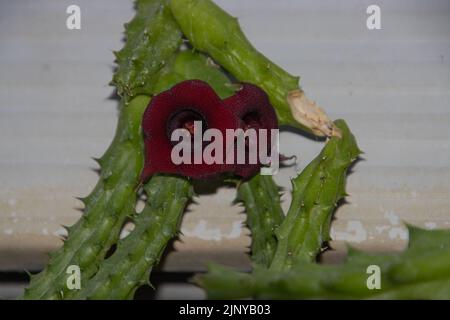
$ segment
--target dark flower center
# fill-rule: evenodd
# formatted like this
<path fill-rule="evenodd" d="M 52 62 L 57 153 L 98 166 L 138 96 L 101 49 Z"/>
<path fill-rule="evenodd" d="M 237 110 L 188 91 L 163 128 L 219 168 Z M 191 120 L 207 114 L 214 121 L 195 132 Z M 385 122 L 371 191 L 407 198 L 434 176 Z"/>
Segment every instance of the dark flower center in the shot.
<path fill-rule="evenodd" d="M 260 115 L 256 112 L 251 112 L 242 117 L 242 121 L 244 122 L 244 130 L 251 129 L 255 129 L 257 130 L 261 128 L 262 126 Z"/>
<path fill-rule="evenodd" d="M 179 129 L 187 129 L 193 138 L 194 132 L 194 127 L 195 121 L 202 121 L 202 131 L 204 132 L 207 128 L 207 124 L 203 116 L 198 112 L 191 109 L 187 108 L 177 112 L 171 116 L 168 122 L 167 127 L 167 133 L 169 140 L 174 130 Z"/>

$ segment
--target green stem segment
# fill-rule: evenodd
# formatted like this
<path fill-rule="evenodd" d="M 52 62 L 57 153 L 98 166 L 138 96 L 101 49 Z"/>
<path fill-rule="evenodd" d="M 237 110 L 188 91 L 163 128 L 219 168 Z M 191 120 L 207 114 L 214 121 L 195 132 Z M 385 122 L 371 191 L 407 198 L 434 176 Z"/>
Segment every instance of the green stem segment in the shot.
<path fill-rule="evenodd" d="M 413 227 L 408 227 L 410 237 L 408 249 L 398 254 L 382 254 L 366 253 L 352 249 L 349 253 L 346 262 L 340 265 L 324 265 L 308 262 L 299 262 L 290 270 L 279 271 L 259 268 L 252 274 L 242 274 L 223 267 L 212 267 L 211 273 L 201 279 L 211 298 L 240 298 L 252 296 L 264 299 L 446 299 L 450 299 L 450 230 L 425 230 Z"/>
<path fill-rule="evenodd" d="M 332 214 L 340 199 L 345 198 L 345 180 L 348 168 L 361 152 L 356 144 L 356 140 L 343 120 L 338 120 L 334 123 L 342 131 L 342 138 L 333 137 L 327 143 L 319 155 L 292 181 L 293 189 L 293 197 L 289 211 L 281 226 L 276 231 L 278 246 L 270 269 L 277 270 L 289 269 L 298 261 L 313 261 L 319 253 L 323 243 L 330 239 L 329 233 Z"/>
<path fill-rule="evenodd" d="M 230 96 L 234 94 L 235 86 L 231 83 L 229 78 L 224 74 L 220 68 L 212 64 L 206 56 L 200 53 L 191 51 L 180 51 L 175 57 L 171 65 L 161 71 L 158 81 L 154 87 L 156 93 L 167 90 L 177 83 L 185 80 L 194 79 L 201 80 L 207 82 L 222 99 Z"/>
<path fill-rule="evenodd" d="M 323 242 L 328 240 L 331 218 L 337 203 L 345 194 L 345 178 L 348 167 L 358 156 L 360 151 L 353 136 L 344 121 L 338 119 L 335 123 L 342 133 L 342 138 L 334 137 L 329 140 L 318 157 L 313 160 L 293 181 L 293 199 L 288 214 L 279 227 L 274 232 L 277 242 L 275 253 L 269 268 L 256 265 L 253 274 L 238 273 L 220 266 L 211 266 L 208 274 L 197 278 L 199 284 L 205 288 L 210 298 L 243 298 L 258 295 L 267 282 L 263 279 L 269 275 L 275 277 L 279 274 L 285 273 L 300 264 L 312 261 L 320 251 Z M 286 276 L 287 285 L 292 284 Z"/>
<path fill-rule="evenodd" d="M 142 115 L 149 101 L 148 97 L 143 96 L 135 99 L 126 107 L 122 107 L 115 138 L 103 157 L 97 160 L 101 167 L 100 179 L 92 193 L 82 200 L 85 205 L 85 211 L 81 219 L 71 227 L 67 228 L 69 235 L 62 248 L 52 254 L 48 266 L 40 273 L 31 277 L 30 285 L 25 291 L 23 298 L 28 299 L 62 299 L 68 291 L 66 284 L 67 277 L 66 270 L 69 265 L 79 265 L 83 277 L 88 278 L 96 271 L 98 265 L 110 247 L 117 241 L 120 230 L 126 217 L 134 213 L 134 207 L 136 199 L 136 190 L 143 164 L 143 149 L 140 125 Z"/>
<path fill-rule="evenodd" d="M 280 204 L 280 189 L 275 183 L 272 176 L 262 175 L 258 174 L 248 181 L 241 183 L 238 187 L 238 193 L 237 200 L 242 201 L 245 207 L 245 211 L 247 216 L 247 223 L 252 233 L 251 256 L 252 260 L 255 264 L 266 267 L 269 267 L 275 252 L 277 242 L 274 231 L 280 226 L 284 218 L 284 214 Z"/>
<path fill-rule="evenodd" d="M 87 198 L 81 199 L 85 205 L 84 215 L 77 223 L 68 229 L 69 235 L 62 248 L 50 255 L 50 260 L 46 268 L 39 274 L 31 277 L 31 281 L 22 298 L 27 299 L 57 299 L 64 298 L 68 291 L 66 283 L 67 278 L 66 269 L 71 265 L 79 265 L 83 279 L 88 279 L 97 271 L 98 265 L 103 259 L 108 249 L 117 241 L 121 228 L 126 217 L 133 214 L 136 200 L 136 192 L 143 163 L 143 146 L 140 127 L 142 114 L 149 101 L 148 97 L 142 96 L 130 101 L 137 93 L 153 94 L 157 78 L 167 61 L 171 61 L 181 42 L 181 33 L 168 8 L 168 0 L 139 0 L 136 2 L 137 12 L 135 17 L 126 27 L 127 41 L 124 48 L 116 54 L 118 67 L 112 83 L 117 86 L 118 92 L 122 96 L 121 111 L 115 137 L 105 154 L 98 160 L 101 171 L 100 179 L 95 188 Z"/>
<path fill-rule="evenodd" d="M 298 78 L 291 75 L 269 60 L 255 49 L 247 39 L 240 28 L 237 19 L 231 16 L 211 1 L 207 0 L 171 0 L 171 8 L 174 16 L 185 35 L 196 49 L 207 53 L 234 76 L 241 81 L 254 83 L 264 89 L 270 97 L 273 104 L 277 106 L 277 115 L 281 124 L 294 124 L 295 122 L 290 113 L 286 98 L 289 91 L 298 89 Z"/>
<path fill-rule="evenodd" d="M 169 0 L 136 0 L 136 7 L 137 12 L 135 16 L 125 27 L 126 43 L 122 50 L 115 52 L 116 62 L 118 66 L 111 83 L 117 87 L 117 92 L 126 102 L 131 98 L 137 95 L 142 94 L 149 95 L 154 92 L 153 88 L 159 77 L 158 72 L 172 59 L 174 51 L 177 51 L 182 41 L 182 34 L 177 24 L 173 18 L 168 5 Z"/>
<path fill-rule="evenodd" d="M 187 203 L 192 198 L 193 190 L 190 182 L 183 178 L 166 176 L 155 176 L 143 187 L 148 197 L 145 208 L 135 219 L 135 229 L 125 238 L 119 241 L 117 248 L 111 257 L 103 261 L 97 274 L 79 291 L 70 298 L 77 299 L 123 299 L 132 298 L 136 289 L 148 282 L 149 275 L 153 266 L 157 264 L 167 244 L 177 233 L 182 214 Z"/>
<path fill-rule="evenodd" d="M 148 282 L 152 266 L 157 265 L 159 258 L 167 244 L 175 235 L 185 206 L 192 195 L 191 183 L 185 179 L 162 175 L 153 177 L 143 186 L 148 196 L 146 205 L 142 213 L 138 215 L 135 221 L 136 226 L 129 236 L 119 242 L 117 249 L 111 257 L 102 262 L 96 275 L 90 280 L 83 282 L 83 287 L 81 291 L 73 291 L 65 297 L 71 299 L 120 299 L 131 298 L 138 287 Z M 178 52 L 170 65 L 165 67 L 160 78 L 154 87 L 156 93 L 170 88 L 177 82 L 193 78 L 206 81 L 217 91 L 220 96 L 225 97 L 233 93 L 228 79 L 220 70 L 208 64 L 207 58 L 201 54 L 188 51 Z M 140 123 L 141 118 L 134 120 Z M 140 97 L 131 102 L 130 107 L 134 101 Z"/>
<path fill-rule="evenodd" d="M 299 127 L 320 136 L 327 135 L 334 135 L 338 132 L 321 108 L 307 99 L 299 88 L 298 77 L 293 76 L 271 61 L 253 47 L 242 31 L 237 20 L 219 7 L 210 0 L 171 0 L 171 10 L 181 29 L 195 49 L 206 53 L 210 56 L 240 81 L 252 83 L 264 89 L 276 110 L 280 125 L 289 125 Z"/>

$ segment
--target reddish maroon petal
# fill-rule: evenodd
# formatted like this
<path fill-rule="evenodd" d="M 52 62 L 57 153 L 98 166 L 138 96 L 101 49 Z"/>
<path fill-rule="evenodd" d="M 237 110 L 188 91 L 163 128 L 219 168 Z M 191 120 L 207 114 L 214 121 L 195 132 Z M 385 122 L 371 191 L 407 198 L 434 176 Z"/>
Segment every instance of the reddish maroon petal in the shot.
<path fill-rule="evenodd" d="M 143 116 L 142 126 L 144 134 L 145 152 L 145 163 L 142 178 L 146 179 L 154 173 L 171 173 L 196 178 L 207 178 L 223 172 L 232 172 L 235 166 L 224 164 L 174 164 L 171 158 L 172 147 L 177 143 L 170 141 L 172 131 L 180 127 L 190 130 L 195 120 L 203 120 L 203 130 L 210 128 L 218 129 L 225 138 L 225 129 L 236 129 L 241 125 L 238 118 L 234 116 L 230 109 L 226 108 L 221 100 L 207 83 L 199 80 L 187 80 L 156 96 L 152 99 Z"/>
<path fill-rule="evenodd" d="M 269 100 L 267 94 L 261 89 L 253 84 L 243 83 L 241 89 L 234 95 L 224 100 L 225 105 L 232 110 L 235 115 L 242 120 L 247 127 L 256 128 L 254 129 L 264 128 L 269 130 L 278 128 L 278 123 L 275 111 Z"/>
<path fill-rule="evenodd" d="M 243 83 L 241 89 L 234 95 L 224 100 L 225 105 L 242 121 L 244 130 L 252 128 L 257 130 L 262 129 L 267 129 L 268 137 L 268 146 L 270 151 L 270 129 L 278 129 L 278 123 L 276 114 L 272 105 L 271 104 L 267 95 L 263 90 L 256 86 L 248 83 Z M 248 178 L 254 175 L 259 171 L 262 164 L 258 163 L 254 164 L 237 165 L 236 168 L 235 173 L 245 178 Z M 248 153 L 245 158 L 248 160 Z"/>

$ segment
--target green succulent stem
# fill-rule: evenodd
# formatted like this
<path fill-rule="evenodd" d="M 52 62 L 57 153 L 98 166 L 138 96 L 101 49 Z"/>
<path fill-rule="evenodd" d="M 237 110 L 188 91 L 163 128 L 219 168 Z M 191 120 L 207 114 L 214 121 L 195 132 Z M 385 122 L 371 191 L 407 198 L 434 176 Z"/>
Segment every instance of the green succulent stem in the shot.
<path fill-rule="evenodd" d="M 291 75 L 270 61 L 253 47 L 242 32 L 236 18 L 231 16 L 209 0 L 171 0 L 171 6 L 172 12 L 186 37 L 195 48 L 208 54 L 241 81 L 252 82 L 262 87 L 269 95 L 273 104 L 277 106 L 277 114 L 280 122 L 284 124 L 294 124 L 295 122 L 290 113 L 286 100 L 287 92 L 298 88 L 298 78 Z"/>
<path fill-rule="evenodd" d="M 210 298 L 243 298 L 252 296 L 263 299 L 435 299 L 450 300 L 450 230 L 425 230 L 414 227 L 408 226 L 409 236 L 409 247 L 404 251 L 397 254 L 374 254 L 351 249 L 345 263 L 340 265 L 323 265 L 311 262 L 299 262 L 289 270 L 282 271 L 258 268 L 251 274 L 240 273 L 221 266 L 211 266 L 210 273 L 199 280 L 207 289 Z M 379 281 L 374 280 L 379 276 Z"/>
<path fill-rule="evenodd" d="M 125 30 L 126 42 L 124 47 L 120 51 L 115 52 L 116 62 L 118 66 L 111 83 L 117 88 L 117 93 L 127 102 L 133 97 L 140 94 L 148 95 L 154 92 L 153 87 L 158 79 L 160 70 L 164 68 L 172 58 L 174 52 L 178 50 L 182 42 L 182 34 L 176 22 L 173 18 L 168 4 L 170 0 L 138 0 L 135 2 L 136 10 L 136 15 L 129 23 L 125 24 Z"/>
<path fill-rule="evenodd" d="M 234 94 L 236 88 L 224 72 L 218 67 L 212 64 L 206 55 L 190 50 L 185 50 L 177 53 L 172 62 L 168 67 L 161 70 L 159 78 L 153 89 L 157 93 L 167 90 L 177 83 L 185 80 L 194 79 L 201 80 L 207 82 L 221 98 L 225 98 Z"/>
<path fill-rule="evenodd" d="M 140 126 L 142 115 L 149 101 L 149 97 L 141 96 L 132 100 L 127 107 L 122 107 L 114 140 L 104 155 L 98 161 L 101 168 L 100 178 L 95 188 L 88 197 L 81 199 L 85 206 L 84 213 L 80 220 L 68 229 L 68 237 L 61 248 L 50 255 L 50 261 L 45 269 L 40 273 L 31 277 L 31 281 L 23 296 L 24 299 L 62 299 L 68 291 L 66 283 L 67 279 L 66 268 L 71 265 L 77 265 L 80 269 L 83 278 L 89 278 L 97 269 L 98 265 L 110 247 L 117 241 L 120 230 L 126 217 L 134 213 L 134 207 L 136 199 L 136 190 L 143 164 L 143 145 Z"/>
<path fill-rule="evenodd" d="M 183 178 L 163 175 L 153 176 L 143 187 L 147 195 L 147 201 L 143 211 L 135 219 L 135 228 L 128 237 L 120 241 L 114 254 L 99 265 L 99 270 L 92 279 L 87 278 L 81 291 L 72 291 L 66 295 L 65 299 L 119 299 L 132 298 L 136 289 L 142 285 L 148 283 L 151 268 L 157 264 L 168 242 L 176 235 L 179 221 L 186 205 L 192 194 L 191 182 Z M 158 80 L 152 89 L 157 93 L 168 89 L 178 82 L 193 78 L 206 81 L 217 91 L 220 96 L 225 97 L 234 93 L 227 77 L 217 68 L 209 64 L 206 56 L 190 51 L 180 51 L 162 71 Z M 135 118 L 134 122 L 140 124 L 141 118 Z M 135 102 L 139 97 L 131 101 L 130 106 Z M 145 97 L 147 106 L 150 98 Z M 141 154 L 143 148 L 141 141 Z"/>
<path fill-rule="evenodd" d="M 194 48 L 209 55 L 236 78 L 240 81 L 252 83 L 264 89 L 275 109 L 281 125 L 289 125 L 301 128 L 320 136 L 327 135 L 334 135 L 337 131 L 324 112 L 312 102 L 305 97 L 298 84 L 299 77 L 293 76 L 271 61 L 253 47 L 242 31 L 237 20 L 219 7 L 210 0 L 171 0 L 170 6 L 173 14 L 181 29 Z"/>
<path fill-rule="evenodd" d="M 276 249 L 268 268 L 261 264 L 255 266 L 253 273 L 249 274 L 239 273 L 221 266 L 211 265 L 208 274 L 197 277 L 198 284 L 205 288 L 210 298 L 242 298 L 260 295 L 267 282 L 263 278 L 269 275 L 275 277 L 279 274 L 285 274 L 298 265 L 313 261 L 322 248 L 323 242 L 328 240 L 331 218 L 337 203 L 345 194 L 345 179 L 348 168 L 360 153 L 354 137 L 343 120 L 338 120 L 334 123 L 342 131 L 342 138 L 334 137 L 329 140 L 321 152 L 293 181 L 293 195 L 290 209 L 278 228 L 274 229 L 272 235 L 276 240 Z M 267 231 L 263 232 L 259 229 L 255 229 L 256 237 L 269 235 Z"/>
<path fill-rule="evenodd" d="M 137 12 L 134 19 L 127 25 L 125 31 L 127 40 L 123 49 L 116 54 L 118 66 L 112 82 L 122 97 L 119 119 L 114 140 L 103 156 L 98 161 L 101 171 L 100 178 L 95 188 L 88 197 L 81 199 L 85 206 L 83 216 L 76 224 L 68 228 L 68 237 L 62 248 L 50 255 L 50 260 L 46 268 L 40 273 L 31 277 L 30 284 L 23 294 L 22 299 L 62 299 L 68 292 L 66 282 L 67 278 L 66 269 L 72 264 L 80 267 L 82 279 L 89 279 L 97 270 L 107 251 L 118 239 L 121 228 L 127 216 L 134 214 L 138 186 L 140 181 L 139 177 L 143 164 L 143 145 L 140 126 L 142 115 L 149 101 L 149 97 L 135 95 L 142 93 L 149 95 L 154 93 L 154 87 L 161 71 L 176 53 L 181 42 L 181 33 L 168 8 L 168 0 L 137 0 L 136 5 Z"/>
<path fill-rule="evenodd" d="M 290 269 L 297 261 L 313 261 L 322 248 L 323 243 L 330 239 L 329 233 L 332 215 L 340 200 L 346 196 L 345 189 L 345 184 L 348 167 L 354 162 L 361 152 L 357 146 L 355 138 L 343 120 L 338 120 L 334 122 L 342 133 L 342 138 L 334 137 L 329 140 L 321 152 L 292 182 L 293 189 L 292 193 L 293 197 L 290 207 L 285 219 L 279 228 L 275 231 L 278 244 L 276 252 L 270 268 L 274 270 Z"/>
<path fill-rule="evenodd" d="M 190 182 L 184 178 L 167 176 L 154 176 L 145 184 L 144 189 L 147 195 L 147 202 L 142 212 L 138 214 L 134 220 L 135 228 L 128 236 L 118 242 L 117 249 L 110 257 L 102 262 L 96 275 L 86 283 L 85 287 L 75 293 L 71 298 L 76 299 L 123 299 L 132 298 L 136 289 L 140 286 L 147 283 L 152 267 L 157 264 L 167 244 L 178 232 L 179 224 L 186 205 L 193 195 L 193 189 Z"/>
<path fill-rule="evenodd" d="M 275 252 L 277 244 L 277 240 L 275 235 L 275 231 L 280 225 L 284 218 L 284 214 L 280 204 L 280 188 L 275 183 L 272 176 L 258 174 L 249 180 L 238 185 L 238 191 L 237 200 L 243 202 L 247 218 L 246 222 L 251 231 L 252 238 L 251 249 L 251 258 L 254 263 L 261 266 L 269 267 Z"/>

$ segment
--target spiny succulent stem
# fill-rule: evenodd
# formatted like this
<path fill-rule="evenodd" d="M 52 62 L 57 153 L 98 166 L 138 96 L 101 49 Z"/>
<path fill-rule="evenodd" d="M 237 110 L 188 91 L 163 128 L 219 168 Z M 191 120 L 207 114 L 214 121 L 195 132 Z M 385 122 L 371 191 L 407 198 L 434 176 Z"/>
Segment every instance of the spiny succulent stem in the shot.
<path fill-rule="evenodd" d="M 251 296 L 264 299 L 421 299 L 433 299 L 446 300 L 450 299 L 450 230 L 425 230 L 409 226 L 409 246 L 405 251 L 395 254 L 366 253 L 353 249 L 349 251 L 346 263 L 336 265 L 323 265 L 308 261 L 299 262 L 289 270 L 273 270 L 260 268 L 255 270 L 252 274 L 239 273 L 224 267 L 212 267 L 210 273 L 200 280 L 213 298 L 243 298 Z"/>
<path fill-rule="evenodd" d="M 118 94 L 126 101 L 137 95 L 142 94 L 148 95 L 154 92 L 153 88 L 159 76 L 159 71 L 165 67 L 172 57 L 174 52 L 178 49 L 182 42 L 182 35 L 180 30 L 173 18 L 170 10 L 168 6 L 169 0 L 136 0 L 136 15 L 130 22 L 126 24 L 125 33 L 127 40 L 123 49 L 115 53 L 118 67 L 111 83 L 117 87 Z"/>
<path fill-rule="evenodd" d="M 236 18 L 231 16 L 210 0 L 171 0 L 171 7 L 172 12 L 181 29 L 195 49 L 205 52 L 240 81 L 252 83 L 264 89 L 276 110 L 280 124 L 296 126 L 320 136 L 330 136 L 337 130 L 332 122 L 320 108 L 310 103 L 298 113 L 295 105 L 292 111 L 288 99 L 289 93 L 300 90 L 298 82 L 299 78 L 293 76 L 275 64 L 255 49 L 244 35 Z M 317 113 L 320 109 L 319 118 Z"/>
<path fill-rule="evenodd" d="M 335 205 L 345 194 L 345 178 L 348 167 L 358 156 L 360 151 L 353 136 L 344 121 L 338 119 L 335 123 L 342 133 L 342 138 L 332 137 L 326 144 L 322 151 L 293 181 L 293 196 L 290 208 L 285 218 L 274 232 L 276 239 L 276 250 L 268 268 L 261 265 L 256 265 L 252 274 L 246 274 L 238 273 L 227 268 L 212 265 L 206 275 L 197 277 L 198 284 L 205 288 L 210 298 L 243 298 L 253 296 L 264 297 L 262 288 L 270 290 L 271 286 L 264 278 L 277 279 L 277 275 L 286 274 L 298 265 L 312 262 L 320 250 L 324 242 L 328 240 L 331 218 Z M 290 278 L 286 275 L 285 282 L 291 285 Z M 261 229 L 255 229 L 255 232 L 261 233 Z M 276 292 L 275 288 L 270 292 Z"/>
<path fill-rule="evenodd" d="M 120 241 L 116 250 L 112 256 L 100 264 L 99 270 L 95 276 L 84 281 L 82 290 L 68 293 L 65 299 L 119 299 L 132 298 L 136 289 L 140 286 L 147 283 L 152 267 L 158 264 L 159 259 L 168 242 L 178 233 L 178 223 L 186 204 L 192 195 L 192 187 L 190 182 L 183 178 L 163 175 L 153 176 L 144 186 L 147 196 L 147 201 L 143 211 L 135 219 L 135 229 L 124 239 Z M 198 53 L 184 51 L 176 54 L 171 63 L 167 64 L 154 87 L 156 93 L 167 89 L 180 81 L 193 78 L 207 81 L 223 98 L 233 93 L 227 86 L 229 80 L 220 70 L 207 64 L 207 57 Z"/>
<path fill-rule="evenodd" d="M 140 286 L 147 283 L 151 268 L 157 264 L 168 242 L 177 234 L 180 221 L 186 205 L 193 193 L 191 183 L 184 178 L 165 176 L 154 176 L 144 187 L 147 197 L 146 208 L 134 219 L 135 227 L 127 237 L 119 241 L 116 251 L 107 259 L 102 262 L 96 275 L 86 283 L 82 289 L 67 297 L 73 299 L 125 299 L 133 296 L 136 289 Z"/>
<path fill-rule="evenodd" d="M 61 293 L 66 294 L 69 290 L 66 285 L 67 277 L 66 270 L 69 265 L 77 265 L 81 271 L 82 278 L 89 278 L 97 269 L 98 265 L 110 247 L 117 241 L 120 230 L 126 217 L 134 212 L 136 197 L 135 187 L 138 183 L 143 164 L 142 141 L 140 129 L 140 120 L 149 100 L 147 96 L 140 96 L 130 102 L 127 107 L 122 107 L 115 138 L 106 153 L 99 161 L 102 169 L 100 179 L 92 193 L 84 199 L 85 211 L 82 217 L 76 224 L 69 228 L 69 235 L 62 248 L 53 254 L 47 267 L 40 273 L 32 277 L 30 284 L 23 295 L 23 299 L 62 299 Z"/>
<path fill-rule="evenodd" d="M 276 249 L 277 241 L 275 235 L 275 230 L 279 227 L 283 220 L 284 214 L 280 204 L 280 189 L 275 183 L 272 176 L 262 175 L 258 174 L 248 181 L 241 183 L 238 187 L 238 193 L 237 200 L 241 201 L 244 205 L 247 218 L 247 224 L 250 229 L 252 237 L 251 252 L 251 258 L 254 263 L 262 266 L 269 267 Z"/>
<path fill-rule="evenodd" d="M 153 89 L 161 70 L 174 55 L 181 43 L 181 33 L 168 8 L 168 0 L 137 0 L 136 4 L 137 12 L 135 18 L 125 27 L 127 40 L 124 48 L 116 54 L 118 68 L 112 81 L 122 98 L 119 122 L 114 140 L 104 155 L 98 160 L 101 170 L 100 179 L 92 193 L 82 200 L 85 205 L 84 215 L 75 225 L 69 228 L 69 235 L 62 248 L 52 254 L 48 265 L 40 274 L 33 276 L 22 298 L 27 299 L 60 299 L 67 295 L 66 277 L 66 268 L 71 265 L 79 265 L 83 279 L 88 279 L 97 271 L 98 265 L 110 247 L 117 241 L 120 230 L 126 217 L 133 214 L 136 200 L 136 193 L 143 162 L 143 146 L 140 126 L 143 112 L 149 101 L 149 97 L 136 95 L 143 93 L 150 95 L 154 93 Z"/>
<path fill-rule="evenodd" d="M 334 123 L 342 133 L 342 138 L 334 137 L 329 140 L 319 155 L 292 181 L 293 187 L 293 198 L 286 218 L 276 232 L 278 243 L 277 249 L 270 269 L 277 270 L 289 269 L 298 261 L 314 261 L 324 242 L 330 239 L 329 232 L 332 215 L 339 200 L 345 196 L 345 180 L 347 169 L 360 153 L 354 137 L 343 120 L 338 120 Z"/>

